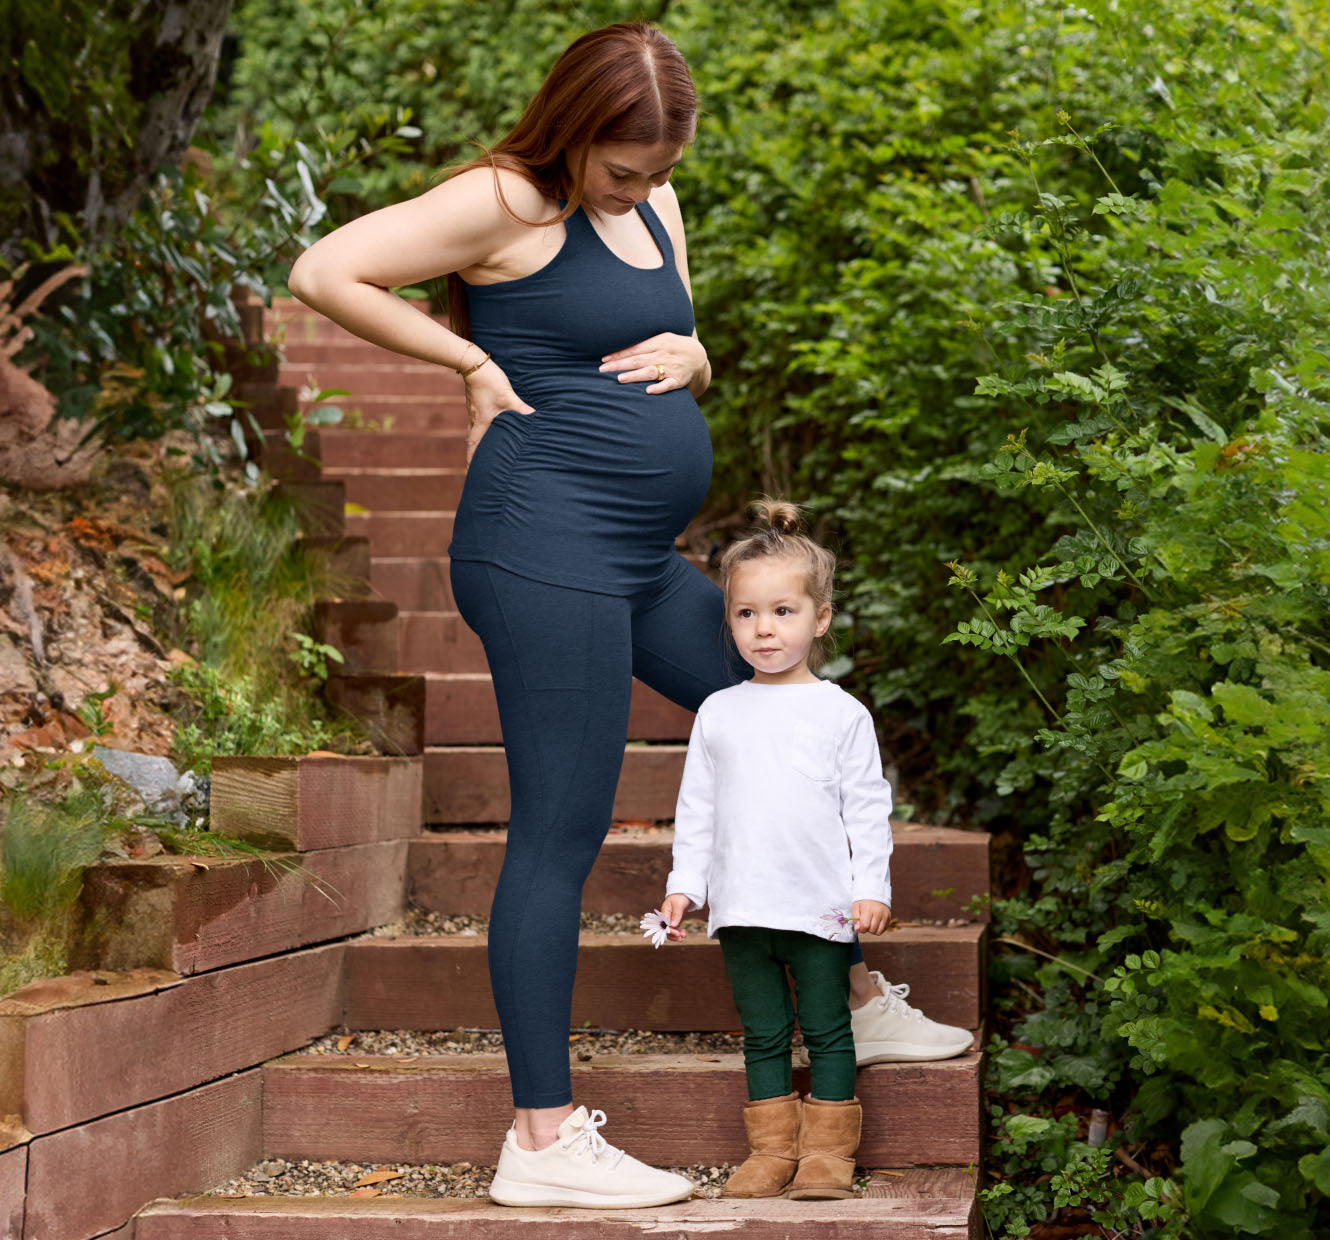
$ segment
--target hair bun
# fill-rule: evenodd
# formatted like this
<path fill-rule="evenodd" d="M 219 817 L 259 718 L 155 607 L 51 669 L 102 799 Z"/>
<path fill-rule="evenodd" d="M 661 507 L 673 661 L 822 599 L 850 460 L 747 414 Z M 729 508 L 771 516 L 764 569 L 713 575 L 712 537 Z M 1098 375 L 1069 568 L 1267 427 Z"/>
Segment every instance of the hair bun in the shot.
<path fill-rule="evenodd" d="M 781 534 L 796 534 L 802 531 L 803 522 L 800 508 L 791 502 L 764 497 L 750 505 L 750 517 L 758 527 L 771 529 Z"/>

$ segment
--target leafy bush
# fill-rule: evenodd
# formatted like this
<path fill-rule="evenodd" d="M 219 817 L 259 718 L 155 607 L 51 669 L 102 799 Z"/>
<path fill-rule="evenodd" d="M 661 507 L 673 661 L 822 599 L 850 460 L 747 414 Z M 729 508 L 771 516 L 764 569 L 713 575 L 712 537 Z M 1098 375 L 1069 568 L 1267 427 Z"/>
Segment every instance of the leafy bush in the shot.
<path fill-rule="evenodd" d="M 341 660 L 341 653 L 308 637 L 315 599 L 345 594 L 342 585 L 301 545 L 299 526 L 290 505 L 276 493 L 206 478 L 182 478 L 174 487 L 170 537 L 172 566 L 190 577 L 178 642 L 192 646 L 198 662 L 177 668 L 175 679 L 190 696 L 195 709 L 177 730 L 173 752 L 183 766 L 203 770 L 215 754 L 286 754 L 357 743 L 357 732 L 352 720 L 333 722 L 317 691 L 319 681 L 327 678 L 327 659 Z"/>
<path fill-rule="evenodd" d="M 201 158 L 188 161 L 182 169 L 162 168 L 145 200 L 119 235 L 94 247 L 85 246 L 70 222 L 68 240 L 40 257 L 78 261 L 88 268 L 88 276 L 65 287 L 33 323 L 33 339 L 20 358 L 56 397 L 61 413 L 88 423 L 88 433 L 114 441 L 186 432 L 198 464 L 214 470 L 231 454 L 245 460 L 247 433 L 257 430 L 231 389 L 227 350 L 238 351 L 243 337 L 235 297 L 243 289 L 268 303 L 274 282 L 282 281 L 294 255 L 311 242 L 327 208 L 321 195 L 347 178 L 352 169 L 405 145 L 391 130 L 374 142 L 356 142 L 344 131 L 306 142 L 265 135 L 236 167 L 213 172 Z"/>
<path fill-rule="evenodd" d="M 711 403 L 722 491 L 736 499 L 761 485 L 813 498 L 840 527 L 855 680 L 875 696 L 907 751 L 917 736 L 928 752 L 912 796 L 942 814 L 963 807 L 1024 849 L 994 926 L 999 940 L 1031 954 L 995 960 L 999 1005 L 1011 1041 L 997 1040 L 990 1087 L 1000 1184 L 987 1203 L 993 1229 L 1015 1236 L 1057 1211 L 1128 1231 L 1162 1222 L 1191 1236 L 1323 1234 L 1329 1224 L 1330 1065 L 1324 1046 L 1327 994 L 1330 653 L 1330 367 L 1324 347 L 1330 297 L 1321 259 L 1330 236 L 1324 184 L 1326 21 L 1312 5 L 1104 4 L 1089 13 L 1046 5 L 911 6 L 840 2 L 791 44 L 777 14 L 762 16 L 698 72 L 713 112 L 679 181 L 689 211 L 699 317 L 718 377 Z M 1132 1150 L 1183 1159 L 1178 1182 L 1119 1187 L 1072 1140 L 1091 1104 L 1109 1106 Z M 717 49 L 727 15 L 696 8 L 688 45 Z M 1044 1176 L 1102 1182 L 1076 1204 Z"/>
<path fill-rule="evenodd" d="M 220 156 L 247 159 L 256 134 L 277 141 L 340 134 L 330 145 L 355 139 L 368 143 L 381 141 L 409 119 L 410 148 L 397 147 L 331 186 L 331 209 L 336 222 L 426 189 L 441 168 L 476 154 L 472 143 L 493 141 L 511 126 L 562 48 L 581 32 L 614 21 L 643 17 L 642 5 L 619 0 L 583 0 L 579 3 L 515 0 L 498 6 L 462 0 L 399 0 L 370 6 L 355 0 L 262 0 L 239 6 L 231 25 L 238 49 L 219 104 L 204 127 L 204 137 Z"/>

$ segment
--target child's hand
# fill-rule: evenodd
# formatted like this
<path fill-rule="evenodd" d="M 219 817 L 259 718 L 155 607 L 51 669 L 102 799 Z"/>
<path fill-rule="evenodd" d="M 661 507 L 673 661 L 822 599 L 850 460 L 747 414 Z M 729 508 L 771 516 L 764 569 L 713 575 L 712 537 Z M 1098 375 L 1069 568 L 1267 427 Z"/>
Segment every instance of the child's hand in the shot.
<path fill-rule="evenodd" d="M 872 900 L 860 900 L 853 903 L 851 913 L 856 922 L 858 933 L 880 934 L 885 932 L 889 923 L 891 914 L 888 905 Z"/>
<path fill-rule="evenodd" d="M 686 932 L 679 927 L 683 916 L 688 910 L 691 904 L 691 900 L 686 894 L 671 894 L 666 897 L 661 906 L 661 911 L 666 917 L 672 927 L 668 932 L 668 938 L 672 941 L 682 941 L 686 936 Z"/>

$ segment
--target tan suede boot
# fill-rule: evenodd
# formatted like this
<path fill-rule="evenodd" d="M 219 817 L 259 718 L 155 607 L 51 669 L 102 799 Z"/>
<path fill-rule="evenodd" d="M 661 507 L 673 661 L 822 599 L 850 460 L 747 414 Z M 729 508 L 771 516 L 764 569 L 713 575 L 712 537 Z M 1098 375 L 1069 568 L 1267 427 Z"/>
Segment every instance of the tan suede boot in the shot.
<path fill-rule="evenodd" d="M 795 1177 L 785 1195 L 788 1199 L 801 1200 L 842 1199 L 853 1196 L 852 1184 L 856 1153 L 860 1142 L 862 1123 L 862 1109 L 858 1099 L 843 1101 L 822 1101 L 810 1097 L 805 1100 L 800 1131 L 798 1167 Z"/>
<path fill-rule="evenodd" d="M 723 1189 L 722 1196 L 741 1198 L 781 1197 L 795 1173 L 798 1162 L 801 1103 L 797 1093 L 744 1104 L 744 1118 L 751 1154 L 729 1179 Z"/>

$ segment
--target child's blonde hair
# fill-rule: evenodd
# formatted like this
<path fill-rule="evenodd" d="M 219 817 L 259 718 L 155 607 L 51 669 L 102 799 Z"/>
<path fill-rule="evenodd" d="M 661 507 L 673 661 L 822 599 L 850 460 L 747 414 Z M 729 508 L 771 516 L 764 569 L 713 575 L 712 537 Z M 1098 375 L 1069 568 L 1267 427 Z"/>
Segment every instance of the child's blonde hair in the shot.
<path fill-rule="evenodd" d="M 803 563 L 805 590 L 819 611 L 823 605 L 833 605 L 835 558 L 832 552 L 818 544 L 806 533 L 801 509 L 792 503 L 763 496 L 749 506 L 750 532 L 727 548 L 721 559 L 719 571 L 728 617 L 732 574 L 741 564 L 761 558 L 791 558 Z M 809 668 L 815 670 L 827 660 L 833 648 L 832 634 L 829 627 L 826 633 L 815 638 L 808 657 Z"/>

